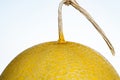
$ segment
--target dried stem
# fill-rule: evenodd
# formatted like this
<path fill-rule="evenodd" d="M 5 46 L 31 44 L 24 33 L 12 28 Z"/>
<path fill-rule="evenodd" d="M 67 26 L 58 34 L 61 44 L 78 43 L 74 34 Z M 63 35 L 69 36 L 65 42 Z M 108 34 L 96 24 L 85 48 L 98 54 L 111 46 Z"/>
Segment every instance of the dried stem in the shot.
<path fill-rule="evenodd" d="M 59 35 L 59 42 L 61 43 L 65 42 L 63 33 L 62 24 L 62 8 L 63 4 L 70 5 L 71 5 L 86 17 L 92 24 L 95 28 L 101 35 L 107 44 L 109 48 L 110 49 L 112 54 L 115 55 L 115 53 L 114 49 L 112 45 L 108 39 L 103 31 L 91 16 L 87 11 L 80 6 L 79 5 L 75 0 L 62 0 L 59 6 L 58 13 L 58 21 Z"/>
<path fill-rule="evenodd" d="M 59 33 L 57 34 L 59 34 L 59 38 L 58 42 L 61 43 L 65 43 L 63 32 L 63 28 L 62 19 L 62 7 L 65 2 L 64 0 L 59 4 L 58 13 L 58 29 Z"/>

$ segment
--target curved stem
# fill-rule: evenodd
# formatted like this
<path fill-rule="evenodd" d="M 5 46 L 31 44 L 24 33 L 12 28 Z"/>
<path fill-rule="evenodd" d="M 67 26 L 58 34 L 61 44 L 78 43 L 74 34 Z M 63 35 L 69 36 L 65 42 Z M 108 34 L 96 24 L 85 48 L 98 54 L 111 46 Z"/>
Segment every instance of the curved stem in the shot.
<path fill-rule="evenodd" d="M 94 20 L 88 12 L 80 6 L 79 5 L 75 0 L 70 0 L 72 1 L 71 4 L 71 5 L 83 14 L 92 24 L 101 35 L 107 44 L 109 48 L 111 51 L 112 55 L 115 55 L 115 52 L 113 47 L 109 40 L 106 36 L 104 32 L 103 31 L 99 26 Z"/>
<path fill-rule="evenodd" d="M 65 42 L 63 33 L 62 24 L 62 8 L 63 4 L 70 5 L 71 5 L 85 16 L 92 24 L 95 28 L 101 35 L 105 41 L 111 51 L 112 54 L 115 55 L 115 53 L 114 49 L 112 45 L 108 39 L 103 31 L 91 16 L 85 9 L 80 6 L 79 5 L 75 0 L 62 0 L 62 1 L 59 6 L 58 13 L 58 21 L 59 35 L 59 40 L 57 40 L 61 43 L 64 43 Z"/>
<path fill-rule="evenodd" d="M 58 13 L 58 29 L 59 33 L 58 31 L 59 37 L 58 42 L 61 43 L 65 43 L 64 37 L 63 30 L 62 17 L 62 7 L 65 1 L 64 0 L 59 4 Z"/>

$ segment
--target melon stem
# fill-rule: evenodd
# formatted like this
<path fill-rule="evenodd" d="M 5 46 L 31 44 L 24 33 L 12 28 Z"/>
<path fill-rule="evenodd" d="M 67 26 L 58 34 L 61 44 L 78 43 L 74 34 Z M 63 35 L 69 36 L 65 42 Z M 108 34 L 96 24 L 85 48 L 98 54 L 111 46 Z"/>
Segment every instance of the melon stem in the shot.
<path fill-rule="evenodd" d="M 62 16 L 62 7 L 65 2 L 64 0 L 60 2 L 62 3 L 59 4 L 58 13 L 58 34 L 59 36 L 58 43 L 65 43 L 64 34 L 63 33 L 63 29 Z"/>
<path fill-rule="evenodd" d="M 63 4 L 67 5 L 71 5 L 72 6 L 86 17 L 91 23 L 99 33 L 102 37 L 108 46 L 113 56 L 114 55 L 115 55 L 114 47 L 112 45 L 109 40 L 106 36 L 104 32 L 103 31 L 91 16 L 85 9 L 80 6 L 79 5 L 75 0 L 62 0 L 59 5 L 58 10 L 58 24 L 59 38 L 58 42 L 61 43 L 65 43 L 63 32 L 63 28 L 62 17 L 62 8 Z"/>

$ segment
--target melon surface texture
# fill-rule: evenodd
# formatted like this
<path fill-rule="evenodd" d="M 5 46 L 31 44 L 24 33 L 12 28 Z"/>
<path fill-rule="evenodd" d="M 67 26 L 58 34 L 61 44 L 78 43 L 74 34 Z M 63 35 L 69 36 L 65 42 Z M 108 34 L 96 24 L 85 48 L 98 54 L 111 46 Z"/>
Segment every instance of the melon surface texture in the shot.
<path fill-rule="evenodd" d="M 48 42 L 40 44 L 39 44 L 28 49 L 24 51 L 15 58 L 7 67 L 2 74 L 0 78 L 0 80 L 120 80 L 119 76 L 118 75 L 110 63 L 102 56 L 99 53 L 92 49 L 88 47 L 81 44 L 76 43 L 72 42 L 61 43 L 55 42 Z"/>

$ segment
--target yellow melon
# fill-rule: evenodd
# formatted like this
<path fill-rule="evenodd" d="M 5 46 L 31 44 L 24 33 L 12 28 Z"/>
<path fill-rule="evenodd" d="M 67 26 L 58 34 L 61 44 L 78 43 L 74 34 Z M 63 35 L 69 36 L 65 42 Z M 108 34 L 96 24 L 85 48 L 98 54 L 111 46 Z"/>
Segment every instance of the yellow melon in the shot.
<path fill-rule="evenodd" d="M 62 28 L 62 24 L 61 11 L 63 3 L 70 5 L 70 4 L 84 14 L 86 17 L 94 26 L 102 36 L 108 45 L 113 54 L 114 54 L 114 50 L 111 44 L 103 32 L 96 23 L 86 11 L 77 4 L 75 0 L 63 0 L 60 4 L 58 13 L 59 13 L 58 21 L 59 23 L 59 39 L 58 41 L 48 42 L 36 45 L 24 51 L 20 54 L 14 59 L 12 61 L 6 68 L 3 72 L 0 77 L 0 80 L 120 80 L 120 77 L 110 63 L 101 55 L 96 51 L 84 45 L 78 43 L 66 41 L 64 39 Z"/>
<path fill-rule="evenodd" d="M 61 43 L 55 42 L 46 42 L 32 47 L 24 51 L 13 60 L 7 67 L 2 74 L 0 78 L 0 80 L 120 80 L 119 76 L 109 62 L 102 56 L 99 53 L 92 49 L 88 47 L 81 44 L 76 43 L 72 42 Z"/>

